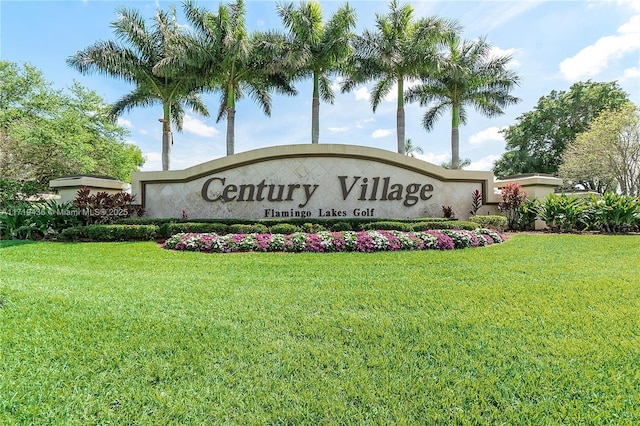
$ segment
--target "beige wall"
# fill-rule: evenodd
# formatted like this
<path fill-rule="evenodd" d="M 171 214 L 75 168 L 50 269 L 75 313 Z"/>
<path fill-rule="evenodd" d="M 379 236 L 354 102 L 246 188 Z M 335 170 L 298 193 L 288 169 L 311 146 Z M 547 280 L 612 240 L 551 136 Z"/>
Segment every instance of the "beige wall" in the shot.
<path fill-rule="evenodd" d="M 442 206 L 452 206 L 457 216 L 462 219 L 468 218 L 471 207 L 471 194 L 476 188 L 485 194 L 485 205 L 479 212 L 490 209 L 498 201 L 493 192 L 493 175 L 489 172 L 447 170 L 426 162 L 388 151 L 360 146 L 320 144 L 307 144 L 264 148 L 218 159 L 183 170 L 160 172 L 139 172 L 132 175 L 132 192 L 143 204 L 149 217 L 181 217 L 183 211 L 191 218 L 243 218 L 262 219 L 288 217 L 365 217 L 388 218 L 415 217 L 442 217 Z M 407 192 L 407 188 L 415 191 L 416 203 Z M 253 198 L 249 197 L 250 184 L 254 191 Z M 241 197 L 241 188 L 244 184 L 246 192 Z M 268 201 L 270 188 L 273 201 Z M 278 196 L 282 187 L 282 198 Z"/>

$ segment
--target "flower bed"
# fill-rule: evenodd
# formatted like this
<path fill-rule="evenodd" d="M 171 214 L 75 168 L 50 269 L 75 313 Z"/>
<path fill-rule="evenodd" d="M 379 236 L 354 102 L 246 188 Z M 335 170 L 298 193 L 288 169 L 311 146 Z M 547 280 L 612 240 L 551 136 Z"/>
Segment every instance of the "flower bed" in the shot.
<path fill-rule="evenodd" d="M 220 235 L 213 233 L 180 233 L 172 236 L 163 244 L 163 248 L 176 250 L 225 253 L 251 251 L 274 252 L 346 252 L 350 251 L 365 252 L 405 250 L 426 250 L 430 249 L 445 250 L 484 246 L 505 241 L 504 235 L 490 229 L 477 229 L 472 231 L 462 230 L 436 230 L 420 232 L 407 232 L 387 230 L 355 232 L 351 231 L 335 232 L 323 231 L 316 233 L 271 234 L 265 233 L 233 234 Z"/>

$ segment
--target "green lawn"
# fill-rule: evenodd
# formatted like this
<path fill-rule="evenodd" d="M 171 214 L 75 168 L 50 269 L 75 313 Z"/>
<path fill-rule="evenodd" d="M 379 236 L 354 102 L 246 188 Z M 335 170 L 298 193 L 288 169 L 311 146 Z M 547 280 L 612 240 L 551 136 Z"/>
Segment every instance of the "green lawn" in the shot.
<path fill-rule="evenodd" d="M 312 254 L 206 254 L 160 250 L 154 243 L 84 243 L 80 244 L 0 242 L 0 424 L 150 424 L 310 424 L 640 424 L 640 236 L 516 235 L 505 243 L 485 248 L 447 251 Z"/>

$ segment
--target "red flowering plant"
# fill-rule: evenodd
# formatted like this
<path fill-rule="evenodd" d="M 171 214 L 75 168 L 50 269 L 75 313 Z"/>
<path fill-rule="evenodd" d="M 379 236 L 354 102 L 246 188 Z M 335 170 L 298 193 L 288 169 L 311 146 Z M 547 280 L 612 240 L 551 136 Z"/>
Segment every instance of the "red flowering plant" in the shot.
<path fill-rule="evenodd" d="M 520 223 L 521 217 L 520 207 L 527 197 L 527 194 L 521 190 L 520 184 L 516 183 L 510 183 L 502 188 L 502 197 L 503 201 L 498 204 L 498 209 L 506 214 L 507 218 L 507 225 L 508 229 L 513 230 L 518 229 Z"/>

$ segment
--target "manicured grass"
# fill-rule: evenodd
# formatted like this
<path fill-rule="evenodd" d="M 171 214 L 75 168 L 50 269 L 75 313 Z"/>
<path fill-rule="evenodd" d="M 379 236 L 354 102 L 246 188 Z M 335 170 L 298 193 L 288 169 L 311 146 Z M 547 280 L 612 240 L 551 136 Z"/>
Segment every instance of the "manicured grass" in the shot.
<path fill-rule="evenodd" d="M 484 248 L 451 251 L 303 254 L 260 253 L 207 254 L 161 250 L 153 243 L 86 243 L 80 244 L 0 242 L 0 424 L 240 424 L 639 424 L 640 416 L 640 236 L 516 235 L 505 243 Z"/>

